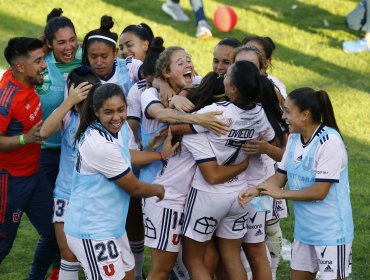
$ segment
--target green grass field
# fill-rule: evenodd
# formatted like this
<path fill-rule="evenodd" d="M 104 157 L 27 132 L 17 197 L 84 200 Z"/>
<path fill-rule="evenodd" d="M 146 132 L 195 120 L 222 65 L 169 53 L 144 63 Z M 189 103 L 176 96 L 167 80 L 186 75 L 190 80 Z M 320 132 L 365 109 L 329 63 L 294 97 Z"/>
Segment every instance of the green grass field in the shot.
<path fill-rule="evenodd" d="M 206 41 L 199 41 L 194 38 L 195 29 L 192 12 L 188 1 L 182 0 L 182 5 L 192 20 L 188 23 L 174 22 L 161 11 L 160 6 L 164 0 L 160 1 L 98 0 L 61 1 L 53 0 L 46 1 L 2 0 L 0 4 L 0 49 L 3 50 L 9 38 L 16 36 L 38 36 L 42 34 L 47 14 L 53 7 L 62 7 L 65 15 L 73 20 L 78 36 L 81 40 L 87 31 L 99 27 L 100 17 L 104 14 L 112 15 L 116 23 L 114 29 L 118 34 L 126 25 L 145 22 L 153 28 L 155 35 L 164 37 L 166 46 L 181 45 L 191 54 L 197 71 L 203 76 L 211 70 L 212 54 L 213 48 L 219 40 L 225 37 L 235 37 L 241 40 L 245 35 L 255 34 L 269 36 L 275 41 L 277 48 L 273 56 L 273 68 L 269 71 L 286 84 L 288 92 L 298 87 L 307 86 L 328 91 L 332 100 L 338 123 L 347 145 L 349 160 L 352 205 L 355 224 L 355 239 L 353 243 L 353 267 L 352 280 L 370 279 L 369 249 L 370 245 L 370 207 L 369 200 L 370 192 L 367 186 L 370 180 L 370 52 L 353 55 L 344 53 L 341 48 L 341 41 L 359 38 L 361 34 L 347 30 L 344 24 L 344 16 L 358 4 L 359 0 L 333 0 L 329 1 L 311 0 L 300 1 L 286 0 L 234 0 L 228 1 L 204 0 L 207 15 L 210 19 L 218 6 L 226 2 L 234 8 L 238 15 L 238 24 L 231 33 L 222 33 L 213 29 L 214 38 Z M 0 267 L 0 280 L 23 279 L 27 277 L 37 237 L 36 233 L 26 218 L 24 218 L 12 251 Z M 284 236 L 292 241 L 293 218 L 282 221 Z M 279 280 L 289 279 L 289 264 L 283 262 L 278 275 Z M 0 56 L 0 66 L 7 67 L 4 58 Z M 324 20 L 330 24 L 327 28 L 324 24 Z M 292 5 L 297 5 L 297 9 L 291 9 Z"/>

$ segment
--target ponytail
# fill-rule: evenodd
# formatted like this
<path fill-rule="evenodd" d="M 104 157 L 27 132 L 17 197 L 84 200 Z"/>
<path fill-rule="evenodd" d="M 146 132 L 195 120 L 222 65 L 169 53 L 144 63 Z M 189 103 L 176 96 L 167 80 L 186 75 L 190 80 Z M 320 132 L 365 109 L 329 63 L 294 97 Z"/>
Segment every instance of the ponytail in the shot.
<path fill-rule="evenodd" d="M 331 127 L 335 129 L 340 133 L 335 117 L 331 101 L 326 91 L 322 90 L 315 91 L 314 89 L 307 87 L 299 88 L 291 92 L 288 96 L 290 100 L 294 101 L 295 105 L 299 108 L 301 112 L 306 110 L 310 111 L 311 115 L 313 121 L 317 123 L 322 123 L 326 126 Z"/>
<path fill-rule="evenodd" d="M 285 145 L 285 139 L 282 131 L 288 131 L 288 127 L 286 123 L 282 118 L 283 113 L 278 100 L 273 84 L 266 76 L 260 75 L 259 78 L 259 87 L 260 91 L 258 96 L 257 101 L 261 103 L 267 116 L 268 120 L 273 128 L 275 133 L 275 137 L 279 140 L 280 147 Z"/>

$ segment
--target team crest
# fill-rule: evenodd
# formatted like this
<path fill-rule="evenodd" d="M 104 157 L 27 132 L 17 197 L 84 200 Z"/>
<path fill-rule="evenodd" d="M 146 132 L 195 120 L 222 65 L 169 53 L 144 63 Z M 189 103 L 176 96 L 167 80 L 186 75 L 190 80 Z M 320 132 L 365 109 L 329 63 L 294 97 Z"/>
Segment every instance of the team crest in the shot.
<path fill-rule="evenodd" d="M 13 213 L 13 222 L 15 223 L 19 223 L 20 219 L 21 219 L 22 211 L 21 211 L 18 209 L 17 211 Z"/>

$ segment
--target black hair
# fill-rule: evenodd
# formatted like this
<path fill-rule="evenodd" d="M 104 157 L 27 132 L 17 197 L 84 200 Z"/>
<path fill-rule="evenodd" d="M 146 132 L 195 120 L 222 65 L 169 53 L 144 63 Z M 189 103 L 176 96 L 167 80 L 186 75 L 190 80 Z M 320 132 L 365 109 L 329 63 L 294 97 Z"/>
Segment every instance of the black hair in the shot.
<path fill-rule="evenodd" d="M 197 111 L 202 108 L 213 103 L 218 101 L 221 98 L 226 97 L 225 93 L 224 82 L 223 84 L 224 79 L 224 75 L 220 75 L 212 71 L 207 74 L 201 81 L 198 87 L 190 88 L 189 93 L 187 97 L 195 106 L 192 111 Z"/>
<path fill-rule="evenodd" d="M 121 35 L 124 33 L 129 32 L 133 33 L 137 36 L 142 40 L 147 41 L 149 41 L 149 44 L 153 41 L 154 37 L 154 35 L 152 29 L 145 23 L 141 23 L 137 25 L 129 25 L 123 29 Z"/>
<path fill-rule="evenodd" d="M 100 80 L 96 73 L 89 67 L 84 65 L 82 65 L 72 70 L 69 74 L 67 78 L 67 88 L 69 89 L 72 84 L 74 84 L 74 86 L 77 86 L 83 82 L 87 82 L 93 85 L 100 85 Z"/>
<path fill-rule="evenodd" d="M 271 38 L 270 37 L 254 36 L 247 36 L 242 40 L 242 44 L 245 45 L 252 41 L 256 42 L 262 46 L 265 54 L 266 59 L 271 59 L 272 53 L 275 49 L 276 48 L 275 44 Z"/>
<path fill-rule="evenodd" d="M 231 84 L 237 88 L 240 97 L 245 105 L 255 102 L 261 104 L 271 125 L 275 131 L 275 135 L 282 146 L 285 142 L 282 129 L 287 131 L 287 125 L 282 118 L 282 111 L 279 105 L 279 102 L 275 92 L 274 87 L 270 80 L 266 77 L 260 74 L 259 70 L 257 68 L 252 62 L 246 61 L 237 61 L 231 67 Z"/>
<path fill-rule="evenodd" d="M 216 47 L 219 46 L 223 45 L 228 46 L 235 48 L 239 47 L 240 45 L 241 47 L 241 42 L 238 40 L 234 38 L 225 38 L 223 39 L 217 43 Z"/>
<path fill-rule="evenodd" d="M 71 28 L 76 35 L 75 28 L 72 22 L 69 18 L 62 16 L 63 10 L 60 8 L 55 8 L 48 14 L 47 19 L 47 23 L 44 30 L 44 38 L 50 43 L 52 42 L 55 37 L 55 34 L 59 29 L 67 27 Z"/>
<path fill-rule="evenodd" d="M 118 39 L 118 37 L 117 33 L 111 32 L 110 29 L 115 25 L 111 16 L 104 15 L 101 18 L 100 28 L 91 31 L 86 34 L 83 41 L 83 50 L 82 63 L 89 66 L 90 65 L 88 59 L 88 50 L 90 46 L 92 43 L 97 41 L 105 43 L 107 46 L 111 47 L 114 53 L 116 52 L 116 43 Z M 95 36 L 103 36 L 101 37 L 93 37 Z M 108 39 L 104 39 L 104 37 L 106 38 Z"/>
<path fill-rule="evenodd" d="M 310 111 L 312 119 L 316 123 L 322 123 L 327 126 L 336 129 L 340 134 L 340 131 L 336 121 L 332 104 L 328 95 L 326 91 L 322 90 L 315 90 L 311 88 L 306 87 L 296 89 L 289 94 L 287 98 L 292 101 L 300 110 L 302 112 L 306 110 Z"/>
<path fill-rule="evenodd" d="M 4 56 L 7 61 L 9 65 L 14 66 L 14 64 L 15 60 L 19 57 L 27 57 L 29 56 L 29 52 L 39 49 L 43 48 L 44 44 L 42 41 L 36 38 L 24 37 L 14 37 L 9 40 L 7 45 L 4 50 Z"/>
<path fill-rule="evenodd" d="M 159 57 L 159 56 L 165 49 L 164 45 L 163 47 L 164 42 L 162 38 L 160 37 L 155 37 L 149 47 L 148 52 L 145 58 L 141 67 L 141 71 L 142 71 L 144 77 L 148 76 L 149 75 L 155 75 L 155 68 L 156 62 Z"/>
<path fill-rule="evenodd" d="M 114 96 L 118 96 L 122 98 L 123 101 L 127 104 L 124 93 L 121 87 L 116 84 L 112 83 L 108 83 L 101 85 L 94 85 L 90 91 L 92 93 L 88 95 L 81 111 L 80 116 L 80 122 L 75 138 L 75 142 L 79 141 L 86 130 L 93 122 L 97 120 L 95 113 L 97 111 L 101 108 L 106 100 Z"/>

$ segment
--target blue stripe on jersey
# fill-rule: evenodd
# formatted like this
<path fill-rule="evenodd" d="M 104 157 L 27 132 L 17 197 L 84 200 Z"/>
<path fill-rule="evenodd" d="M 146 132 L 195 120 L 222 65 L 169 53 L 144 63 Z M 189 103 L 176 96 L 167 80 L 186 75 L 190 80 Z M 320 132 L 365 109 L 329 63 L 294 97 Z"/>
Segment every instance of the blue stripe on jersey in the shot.
<path fill-rule="evenodd" d="M 195 129 L 193 125 L 194 124 L 189 124 L 189 125 L 191 129 L 194 134 L 198 134 L 198 133 Z"/>
<path fill-rule="evenodd" d="M 128 167 L 127 169 L 118 175 L 111 178 L 108 178 L 109 181 L 114 181 L 124 176 L 130 172 L 132 170 Z"/>
<path fill-rule="evenodd" d="M 139 117 L 133 116 L 127 116 L 127 118 L 125 119 L 130 120 L 135 120 L 140 122 L 141 119 Z"/>
<path fill-rule="evenodd" d="M 11 120 L 7 129 L 6 134 L 8 136 L 14 136 L 22 134 L 24 128 L 23 124 L 19 121 L 15 119 L 11 119 Z"/>
<path fill-rule="evenodd" d="M 107 134 L 106 132 L 102 131 L 99 129 L 97 129 L 100 135 L 106 139 L 108 141 L 113 142 L 113 140 L 112 136 Z"/>
<path fill-rule="evenodd" d="M 220 101 L 222 102 L 218 102 L 214 103 L 218 106 L 221 106 L 226 107 L 231 104 L 229 101 Z"/>
<path fill-rule="evenodd" d="M 4 116 L 4 117 L 8 117 L 8 116 L 12 102 L 12 100 L 14 96 L 21 88 L 18 88 L 20 87 L 14 85 L 13 83 L 9 82 L 7 86 L 3 89 L 0 92 L 0 114 Z"/>
<path fill-rule="evenodd" d="M 134 57 L 130 56 L 125 59 L 126 60 L 126 64 L 128 64 L 132 63 L 132 58 Z"/>
<path fill-rule="evenodd" d="M 100 278 L 100 274 L 97 262 L 95 257 L 93 248 L 92 241 L 87 239 L 82 239 L 83 245 L 85 252 L 86 257 L 88 261 L 90 271 L 92 276 L 92 280 L 99 280 Z"/>
<path fill-rule="evenodd" d="M 155 119 L 153 118 L 149 115 L 147 111 L 152 104 L 160 104 L 162 103 L 158 100 L 154 100 L 150 102 L 147 106 L 144 111 L 144 114 L 147 119 Z"/>
<path fill-rule="evenodd" d="M 182 232 L 184 235 L 189 225 L 193 210 L 198 190 L 192 187 L 190 190 L 187 200 L 187 202 L 184 211 L 185 215 L 185 219 L 182 230 Z"/>
<path fill-rule="evenodd" d="M 164 208 L 163 213 L 162 220 L 162 224 L 159 242 L 157 248 L 157 249 L 162 250 L 166 250 L 167 248 L 169 236 L 170 229 L 171 227 L 172 209 Z"/>
<path fill-rule="evenodd" d="M 315 178 L 315 182 L 326 182 L 339 183 L 339 179 L 323 179 Z"/>
<path fill-rule="evenodd" d="M 199 160 L 194 161 L 198 164 L 206 162 L 215 161 L 216 161 L 216 157 L 211 157 L 213 158 L 207 158 Z"/>
<path fill-rule="evenodd" d="M 285 175 L 287 175 L 287 171 L 283 170 L 279 168 L 278 167 L 277 172 L 281 173 Z"/>
<path fill-rule="evenodd" d="M 137 85 L 138 89 L 142 89 L 142 88 L 146 87 L 147 83 L 148 82 L 144 79 L 139 81 L 138 80 Z"/>

